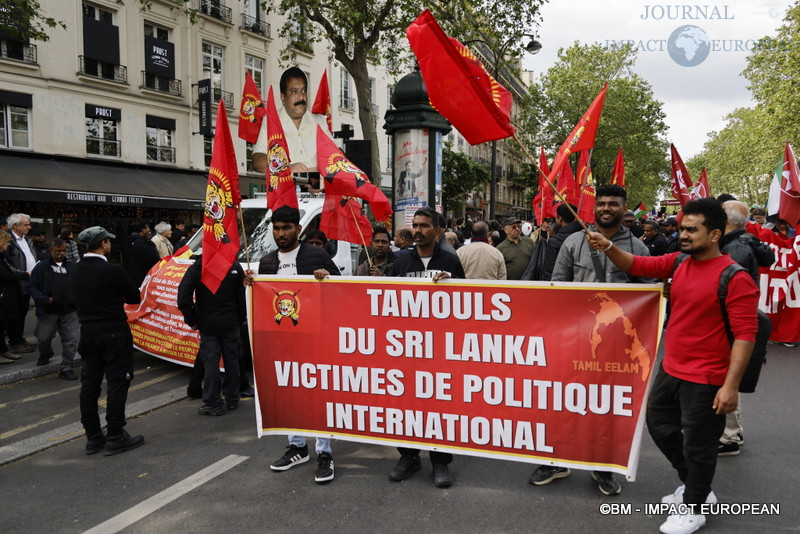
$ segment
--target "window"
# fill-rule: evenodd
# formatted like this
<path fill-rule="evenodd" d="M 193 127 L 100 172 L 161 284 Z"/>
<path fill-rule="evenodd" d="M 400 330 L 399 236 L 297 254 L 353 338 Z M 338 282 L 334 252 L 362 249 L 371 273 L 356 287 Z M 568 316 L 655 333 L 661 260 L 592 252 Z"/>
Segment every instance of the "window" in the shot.
<path fill-rule="evenodd" d="M 29 108 L 25 107 L 7 104 L 0 104 L 0 146 L 15 148 L 30 148 L 29 121 Z"/>
<path fill-rule="evenodd" d="M 182 91 L 180 80 L 175 79 L 175 57 L 174 44 L 169 41 L 169 30 L 145 21 L 144 26 L 144 61 L 145 69 L 142 73 L 142 87 L 153 90 L 180 96 Z"/>
<path fill-rule="evenodd" d="M 350 81 L 350 76 L 346 69 L 340 67 L 340 102 L 339 106 L 341 109 L 353 111 L 355 108 L 354 98 L 352 96 Z"/>
<path fill-rule="evenodd" d="M 395 87 L 396 86 L 388 86 L 387 89 L 387 109 L 390 110 L 394 110 L 395 108 L 393 104 L 392 103 L 392 98 L 394 93 Z"/>
<path fill-rule="evenodd" d="M 242 28 L 255 33 L 262 35 L 266 37 L 270 37 L 270 26 L 266 21 L 262 20 L 262 16 L 260 6 L 261 0 L 244 0 L 244 3 L 242 15 Z"/>
<path fill-rule="evenodd" d="M 84 2 L 83 7 L 83 16 L 94 20 L 108 24 L 113 24 L 113 12 Z"/>
<path fill-rule="evenodd" d="M 114 12 L 83 2 L 83 54 L 80 58 L 81 62 L 80 69 L 81 73 L 89 76 L 107 79 L 122 83 L 127 83 L 127 75 L 125 67 L 120 64 L 119 28 L 113 24 L 114 18 Z"/>
<path fill-rule="evenodd" d="M 144 35 L 147 37 L 153 37 L 153 38 L 165 41 L 169 41 L 169 30 L 154 25 L 149 23 L 144 23 Z"/>
<path fill-rule="evenodd" d="M 121 148 L 118 137 L 117 121 L 105 119 L 86 117 L 86 148 L 87 154 L 106 156 L 121 157 Z"/>
<path fill-rule="evenodd" d="M 372 112 L 375 117 L 379 117 L 379 107 L 376 102 L 377 101 L 376 88 L 376 83 L 375 78 L 368 78 L 369 84 L 369 89 Z"/>
<path fill-rule="evenodd" d="M 290 10 L 288 16 L 291 21 L 291 25 L 289 34 L 291 46 L 298 50 L 307 53 L 313 53 L 313 45 L 308 40 L 309 30 L 306 23 L 301 20 L 301 16 L 299 9 L 294 5 Z"/>
<path fill-rule="evenodd" d="M 264 60 L 245 55 L 245 70 L 250 73 L 263 99 L 268 95 L 264 94 L 263 82 L 264 76 Z"/>
<path fill-rule="evenodd" d="M 222 47 L 207 43 L 202 43 L 202 66 L 205 79 L 210 79 L 212 83 L 212 88 L 220 92 L 223 88 L 223 77 L 224 79 L 223 63 L 224 53 Z M 216 93 L 214 100 L 217 100 Z"/>
<path fill-rule="evenodd" d="M 246 172 L 256 172 L 253 166 L 252 160 L 253 158 L 253 150 L 254 144 L 247 142 L 246 145 Z"/>
<path fill-rule="evenodd" d="M 146 134 L 147 156 L 148 161 L 168 163 L 175 163 L 175 149 L 173 146 L 173 134 L 175 130 L 175 120 L 148 115 L 146 117 Z"/>
<path fill-rule="evenodd" d="M 213 136 L 204 136 L 204 146 L 203 144 L 204 162 L 206 167 L 210 167 L 212 157 L 213 147 Z"/>

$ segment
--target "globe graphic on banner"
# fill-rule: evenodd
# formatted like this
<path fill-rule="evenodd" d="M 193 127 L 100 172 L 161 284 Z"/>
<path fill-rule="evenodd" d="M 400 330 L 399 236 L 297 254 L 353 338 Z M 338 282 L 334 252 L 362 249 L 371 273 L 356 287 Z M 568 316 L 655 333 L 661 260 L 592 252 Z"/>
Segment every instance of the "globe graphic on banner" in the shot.
<path fill-rule="evenodd" d="M 671 58 L 678 64 L 685 67 L 691 67 L 699 65 L 706 59 L 710 51 L 710 39 L 704 30 L 697 26 L 691 25 L 683 25 L 673 31 L 668 40 L 668 51 Z"/>

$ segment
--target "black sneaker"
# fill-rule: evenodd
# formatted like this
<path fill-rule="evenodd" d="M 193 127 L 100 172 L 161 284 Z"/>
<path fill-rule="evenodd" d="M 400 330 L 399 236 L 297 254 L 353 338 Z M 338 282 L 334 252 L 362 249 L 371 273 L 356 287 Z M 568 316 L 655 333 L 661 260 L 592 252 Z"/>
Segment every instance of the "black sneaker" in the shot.
<path fill-rule="evenodd" d="M 58 378 L 69 381 L 74 381 L 78 379 L 77 375 L 75 373 L 72 369 L 62 369 L 59 371 Z"/>
<path fill-rule="evenodd" d="M 136 448 L 144 444 L 144 437 L 140 435 L 133 437 L 128 434 L 127 431 L 123 430 L 121 435 L 110 437 L 112 436 L 107 437 L 105 447 L 104 455 L 107 456 L 119 454 L 119 453 Z"/>
<path fill-rule="evenodd" d="M 320 483 L 324 483 L 333 480 L 334 476 L 334 463 L 331 454 L 323 452 L 323 453 L 318 454 L 317 461 L 318 465 L 315 477 L 315 482 Z"/>
<path fill-rule="evenodd" d="M 420 457 L 417 455 L 402 455 L 399 461 L 389 474 L 390 479 L 394 481 L 403 481 L 410 477 L 414 473 L 420 471 L 422 467 Z"/>
<path fill-rule="evenodd" d="M 446 464 L 433 464 L 433 470 L 434 486 L 442 488 L 446 488 L 451 486 L 453 482 L 452 477 L 449 470 L 449 466 Z"/>
<path fill-rule="evenodd" d="M 592 471 L 592 477 L 598 484 L 598 488 L 606 496 L 617 495 L 621 493 L 621 486 L 618 481 L 614 478 L 613 474 L 609 472 Z"/>
<path fill-rule="evenodd" d="M 223 405 L 216 406 L 205 404 L 198 408 L 198 415 L 219 416 L 224 415 L 226 410 Z"/>
<path fill-rule="evenodd" d="M 571 472 L 568 468 L 553 466 L 541 465 L 534 471 L 529 479 L 529 482 L 534 485 L 546 485 L 556 479 L 565 478 L 570 476 Z"/>
<path fill-rule="evenodd" d="M 101 432 L 100 432 L 87 437 L 87 442 L 85 452 L 86 455 L 92 455 L 97 453 L 104 449 L 106 443 L 106 439 L 105 435 Z"/>
<path fill-rule="evenodd" d="M 43 366 L 49 364 L 50 358 L 52 357 L 46 356 L 40 356 L 37 361 L 36 366 Z"/>
<path fill-rule="evenodd" d="M 251 398 L 255 396 L 255 392 L 253 387 L 252 386 L 248 386 L 242 389 L 239 391 L 240 398 Z"/>
<path fill-rule="evenodd" d="M 733 443 L 726 444 L 720 443 L 718 449 L 718 456 L 735 456 L 740 454 L 740 447 L 738 443 L 732 442 Z"/>
<path fill-rule="evenodd" d="M 270 469 L 277 471 L 285 471 L 296 465 L 307 462 L 309 459 L 308 446 L 306 445 L 299 447 L 293 445 L 289 445 L 284 455 L 270 465 Z"/>
<path fill-rule="evenodd" d="M 203 398 L 202 397 L 202 389 L 201 387 L 197 388 L 194 388 L 190 386 L 188 387 L 187 388 L 187 397 L 194 400 Z"/>

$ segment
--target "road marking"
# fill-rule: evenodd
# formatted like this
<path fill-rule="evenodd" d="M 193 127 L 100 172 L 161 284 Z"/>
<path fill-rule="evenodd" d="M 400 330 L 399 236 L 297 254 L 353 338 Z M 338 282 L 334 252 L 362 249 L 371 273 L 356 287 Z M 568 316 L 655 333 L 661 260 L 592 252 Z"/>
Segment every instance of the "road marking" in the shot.
<path fill-rule="evenodd" d="M 196 473 L 133 507 L 86 531 L 84 534 L 112 534 L 120 531 L 205 483 L 224 473 L 249 458 L 245 456 L 230 455 Z"/>
<path fill-rule="evenodd" d="M 16 435 L 35 428 L 42 425 L 50 423 L 66 416 L 69 412 L 63 412 L 41 420 L 36 423 L 29 425 L 21 427 L 16 428 L 0 434 L 0 441 L 7 439 Z"/>
<path fill-rule="evenodd" d="M 179 370 L 174 372 L 155 378 L 149 381 L 143 382 L 129 388 L 129 392 L 139 390 L 149 386 L 168 379 L 183 373 L 183 370 Z M 104 408 L 107 407 L 107 397 L 102 397 L 98 402 L 99 406 Z"/>

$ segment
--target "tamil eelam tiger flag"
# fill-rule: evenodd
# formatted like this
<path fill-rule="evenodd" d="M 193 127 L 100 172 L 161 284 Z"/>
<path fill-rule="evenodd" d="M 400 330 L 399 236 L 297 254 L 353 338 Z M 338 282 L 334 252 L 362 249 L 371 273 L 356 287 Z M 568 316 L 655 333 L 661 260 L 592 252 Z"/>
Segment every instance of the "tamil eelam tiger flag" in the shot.
<path fill-rule="evenodd" d="M 267 208 L 274 209 L 287 205 L 294 208 L 298 208 L 298 202 L 296 189 L 290 166 L 290 156 L 288 146 L 275 103 L 273 90 L 271 86 L 268 94 L 267 117 L 267 166 L 266 170 L 267 190 Z"/>
<path fill-rule="evenodd" d="M 540 152 L 539 172 L 538 191 L 532 202 L 532 207 L 534 214 L 540 224 L 548 217 L 556 217 L 556 212 L 553 189 L 546 183 L 545 178 L 550 172 L 546 155 L 542 146 Z"/>
<path fill-rule="evenodd" d="M 584 150 L 579 154 L 578 173 L 579 194 L 578 207 L 578 215 L 580 219 L 587 223 L 593 223 L 595 219 L 594 212 L 596 202 L 592 171 L 590 161 L 590 150 Z"/>
<path fill-rule="evenodd" d="M 361 206 L 354 197 L 329 193 L 327 189 L 319 225 L 319 229 L 324 232 L 328 239 L 346 241 L 351 243 L 362 244 L 366 247 L 371 242 L 372 234 L 371 224 L 367 218 L 361 211 Z"/>
<path fill-rule="evenodd" d="M 565 164 L 568 166 L 568 157 L 573 153 L 593 148 L 599 122 L 601 115 L 608 84 L 606 83 L 603 88 L 598 94 L 583 116 L 573 129 L 560 148 L 554 160 L 548 180 L 552 183 Z"/>
<path fill-rule="evenodd" d="M 446 35 L 427 8 L 406 29 L 406 34 L 419 66 L 431 105 L 443 116 L 455 126 L 466 140 L 472 145 L 513 136 L 515 130 L 510 121 L 512 95 L 488 73 L 476 56 L 457 40 Z"/>
<path fill-rule="evenodd" d="M 618 185 L 624 188 L 625 186 L 625 174 L 624 159 L 623 150 L 621 146 L 618 148 L 618 152 L 612 172 L 610 184 Z"/>
<path fill-rule="evenodd" d="M 692 187 L 692 182 L 688 171 L 674 144 L 671 144 L 671 189 L 673 197 L 680 202 L 681 207 L 691 200 L 692 196 L 689 189 Z"/>
<path fill-rule="evenodd" d="M 551 176 L 559 176 L 556 184 L 556 188 L 563 199 L 567 202 L 577 206 L 579 199 L 579 192 L 576 179 L 571 167 L 568 159 L 564 159 L 562 163 L 562 169 L 559 174 L 555 169 L 551 170 Z"/>
<path fill-rule="evenodd" d="M 212 155 L 210 164 L 204 211 L 202 249 L 203 253 L 201 281 L 212 293 L 216 292 L 235 260 L 240 247 L 237 219 L 237 214 L 241 200 L 238 167 L 224 104 L 220 98 L 218 108 Z"/>
<path fill-rule="evenodd" d="M 777 214 L 779 218 L 786 221 L 793 227 L 800 224 L 800 172 L 791 146 L 787 141 L 784 152 L 783 162 L 777 166 L 769 192 L 767 207 L 769 215 Z"/>
<path fill-rule="evenodd" d="M 246 78 L 243 90 L 238 127 L 238 137 L 250 143 L 256 143 L 262 126 L 263 118 L 266 112 L 260 93 L 249 71 L 246 74 Z"/>
<path fill-rule="evenodd" d="M 327 69 L 325 69 L 322 75 L 315 99 L 311 111 L 314 114 L 319 114 L 325 116 L 328 129 L 333 134 L 332 119 L 332 112 L 330 92 L 327 77 Z"/>
<path fill-rule="evenodd" d="M 707 171 L 704 166 L 697 181 L 695 184 L 692 191 L 692 199 L 707 198 L 711 196 L 710 187 L 708 182 Z"/>
<path fill-rule="evenodd" d="M 371 183 L 366 173 L 350 162 L 318 124 L 317 129 L 317 153 L 318 167 L 321 178 L 324 182 L 325 195 L 342 195 L 346 197 L 357 197 L 369 202 L 375 218 L 378 222 L 385 222 L 392 213 L 390 202 L 385 195 L 378 187 Z"/>

